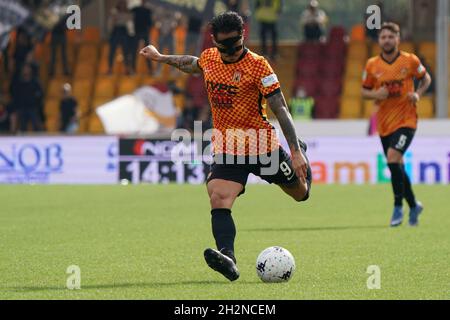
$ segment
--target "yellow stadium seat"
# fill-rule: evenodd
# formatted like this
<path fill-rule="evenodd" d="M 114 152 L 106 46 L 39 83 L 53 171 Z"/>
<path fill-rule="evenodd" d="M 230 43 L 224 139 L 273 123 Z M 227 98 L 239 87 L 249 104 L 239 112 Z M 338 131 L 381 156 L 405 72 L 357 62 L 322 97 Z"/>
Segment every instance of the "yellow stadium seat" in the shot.
<path fill-rule="evenodd" d="M 343 119 L 356 119 L 361 117 L 361 99 L 357 97 L 350 97 L 344 96 L 341 100 L 340 114 L 340 118 Z"/>
<path fill-rule="evenodd" d="M 363 74 L 364 69 L 364 65 L 362 62 L 358 61 L 349 60 L 347 63 L 346 67 L 345 74 L 346 79 L 356 79 L 361 82 L 362 80 L 361 81 Z"/>
<path fill-rule="evenodd" d="M 363 100 L 363 117 L 366 118 L 370 118 L 372 115 L 376 110 L 374 100 Z"/>
<path fill-rule="evenodd" d="M 47 116 L 45 125 L 47 132 L 53 132 L 53 133 L 61 131 L 60 130 L 60 123 L 59 116 Z"/>
<path fill-rule="evenodd" d="M 67 83 L 66 79 L 58 78 L 53 78 L 55 79 L 51 79 L 47 87 L 47 97 L 55 98 L 59 98 L 62 96 L 63 92 L 63 86 L 66 82 Z"/>
<path fill-rule="evenodd" d="M 347 58 L 349 60 L 351 60 L 366 61 L 368 57 L 368 50 L 367 46 L 365 42 L 351 42 L 349 46 Z"/>
<path fill-rule="evenodd" d="M 46 117 L 58 117 L 60 112 L 60 99 L 58 98 L 50 98 L 46 100 L 44 110 Z"/>
<path fill-rule="evenodd" d="M 82 62 L 88 62 L 95 63 L 97 62 L 98 54 L 98 46 L 94 44 L 84 44 L 79 48 L 78 59 L 79 63 Z"/>
<path fill-rule="evenodd" d="M 361 96 L 362 81 L 358 79 L 349 79 L 345 81 L 343 91 L 343 95 L 347 97 L 353 97 L 360 98 Z"/>
<path fill-rule="evenodd" d="M 95 76 L 95 64 L 94 64 L 87 62 L 80 61 L 76 67 L 74 77 L 78 79 L 93 79 Z"/>
<path fill-rule="evenodd" d="M 94 83 L 93 79 L 75 79 L 73 85 L 72 92 L 73 90 L 73 95 L 79 100 L 87 99 L 89 100 L 91 98 L 93 89 L 93 83 Z"/>
<path fill-rule="evenodd" d="M 417 113 L 420 119 L 421 118 L 433 118 L 434 116 L 434 106 L 433 97 L 429 96 L 423 96 L 419 101 L 417 105 Z"/>
<path fill-rule="evenodd" d="M 428 60 L 432 60 L 432 61 L 436 60 L 436 44 L 433 42 L 420 42 L 418 46 L 418 50 L 419 54 L 423 56 Z"/>
<path fill-rule="evenodd" d="M 399 46 L 399 50 L 404 51 L 410 53 L 415 53 L 415 48 L 413 43 L 411 42 L 401 42 Z"/>
<path fill-rule="evenodd" d="M 99 107 L 113 100 L 113 98 L 97 97 L 96 97 L 93 101 L 91 109 L 94 110 Z M 94 113 L 95 113 L 95 111 L 91 112 Z"/>
<path fill-rule="evenodd" d="M 381 49 L 379 45 L 377 45 L 379 44 L 375 42 L 371 44 L 370 56 L 373 57 L 379 55 L 381 53 Z"/>
<path fill-rule="evenodd" d="M 149 86 L 153 85 L 157 82 L 155 78 L 151 76 L 146 76 L 142 77 L 140 82 L 139 85 L 142 86 Z"/>
<path fill-rule="evenodd" d="M 89 132 L 92 133 L 103 133 L 104 131 L 103 125 L 102 125 L 101 121 L 95 113 L 91 115 L 91 116 L 89 119 Z"/>
<path fill-rule="evenodd" d="M 139 83 L 139 79 L 136 77 L 122 77 L 120 81 L 118 91 L 118 95 L 120 96 L 128 94 L 130 94 L 135 91 L 138 87 Z"/>
<path fill-rule="evenodd" d="M 106 98 L 111 99 L 115 97 L 116 95 L 116 89 L 117 83 L 116 78 L 107 76 L 102 76 L 97 79 L 95 86 L 95 92 L 94 94 L 95 98 Z"/>

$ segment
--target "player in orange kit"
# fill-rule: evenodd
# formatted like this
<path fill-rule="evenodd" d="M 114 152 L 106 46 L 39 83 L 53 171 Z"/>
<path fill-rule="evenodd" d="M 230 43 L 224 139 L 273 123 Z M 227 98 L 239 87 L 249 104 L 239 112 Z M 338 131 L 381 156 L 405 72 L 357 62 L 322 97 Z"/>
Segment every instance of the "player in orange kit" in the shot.
<path fill-rule="evenodd" d="M 211 203 L 212 229 L 218 250 L 206 249 L 204 255 L 208 265 L 233 282 L 239 275 L 234 254 L 235 225 L 231 213 L 232 206 L 237 197 L 245 192 L 248 175 L 252 173 L 259 176 L 269 182 L 279 185 L 282 190 L 297 201 L 304 201 L 308 199 L 311 185 L 311 170 L 306 155 L 306 144 L 297 138 L 293 121 L 282 93 L 278 78 L 265 58 L 252 52 L 243 45 L 243 19 L 235 12 L 227 12 L 216 17 L 211 21 L 212 39 L 215 47 L 205 50 L 199 58 L 185 55 L 161 55 L 155 47 L 150 45 L 140 52 L 146 58 L 173 66 L 186 73 L 203 73 L 212 111 L 214 130 L 212 141 L 214 153 L 214 160 L 207 181 L 207 189 Z M 265 107 L 262 103 L 264 98 L 277 118 L 290 148 L 291 157 L 280 146 L 273 127 L 267 119 Z"/>
<path fill-rule="evenodd" d="M 391 220 L 391 226 L 399 226 L 403 220 L 402 202 L 404 197 L 410 207 L 409 224 L 415 227 L 418 223 L 418 216 L 423 210 L 422 204 L 415 199 L 410 180 L 405 171 L 403 157 L 414 136 L 418 119 L 416 105 L 431 83 L 430 76 L 418 58 L 413 54 L 398 50 L 400 39 L 400 29 L 398 25 L 389 22 L 382 25 L 379 35 L 379 44 L 382 50 L 381 54 L 368 60 L 363 77 L 363 85 L 362 94 L 365 99 L 374 99 L 378 109 L 377 116 L 378 130 L 391 174 L 391 178 L 395 201 L 393 213 Z M 414 88 L 414 77 L 421 80 L 417 89 Z"/>

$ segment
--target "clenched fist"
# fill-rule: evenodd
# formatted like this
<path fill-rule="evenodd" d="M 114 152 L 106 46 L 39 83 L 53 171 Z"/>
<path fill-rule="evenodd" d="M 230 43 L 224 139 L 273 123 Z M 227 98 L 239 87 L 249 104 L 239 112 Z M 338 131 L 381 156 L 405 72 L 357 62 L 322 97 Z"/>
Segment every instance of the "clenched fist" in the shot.
<path fill-rule="evenodd" d="M 158 61 L 160 60 L 162 56 L 159 52 L 153 45 L 149 45 L 141 50 L 140 53 L 140 54 L 146 58 L 154 61 Z"/>

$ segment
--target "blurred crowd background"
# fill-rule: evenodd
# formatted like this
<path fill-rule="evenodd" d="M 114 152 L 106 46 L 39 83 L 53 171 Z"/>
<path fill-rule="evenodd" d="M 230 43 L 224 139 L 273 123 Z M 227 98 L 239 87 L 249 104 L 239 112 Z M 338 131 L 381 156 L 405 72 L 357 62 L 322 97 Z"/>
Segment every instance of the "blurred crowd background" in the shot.
<path fill-rule="evenodd" d="M 433 77 L 436 70 L 436 1 L 413 0 L 380 1 L 352 0 L 333 1 L 329 0 L 218 0 L 200 1 L 193 7 L 189 1 L 175 5 L 163 0 L 60 1 L 23 0 L 14 2 L 25 11 L 14 8 L 14 17 L 5 10 L 0 15 L 0 21 L 10 29 L 0 30 L 0 134 L 14 134 L 28 132 L 83 134 L 104 134 L 102 122 L 95 111 L 98 107 L 145 86 L 155 86 L 159 91 L 171 93 L 176 110 L 173 121 L 169 121 L 166 127 L 193 130 L 193 120 L 201 120 L 206 127 L 211 126 L 210 112 L 202 77 L 186 75 L 168 67 L 149 62 L 138 55 L 140 49 L 151 42 L 164 53 L 199 55 L 204 49 L 212 46 L 208 22 L 213 15 L 228 10 L 239 12 L 244 17 L 246 45 L 252 50 L 267 57 L 277 72 L 294 118 L 307 121 L 318 119 L 370 119 L 375 111 L 372 102 L 363 101 L 360 92 L 362 71 L 368 58 L 381 52 L 377 44 L 377 31 L 366 29 L 367 7 L 373 3 L 381 8 L 381 21 L 393 21 L 400 24 L 402 40 L 401 49 L 418 55 Z M 432 118 L 436 116 L 434 85 L 421 100 L 418 110 L 421 118 Z M 66 13 L 67 7 L 74 4 L 81 7 L 81 30 L 68 30 L 67 21 L 72 15 Z M 11 0 L 0 0 L 0 6 L 11 6 Z"/>

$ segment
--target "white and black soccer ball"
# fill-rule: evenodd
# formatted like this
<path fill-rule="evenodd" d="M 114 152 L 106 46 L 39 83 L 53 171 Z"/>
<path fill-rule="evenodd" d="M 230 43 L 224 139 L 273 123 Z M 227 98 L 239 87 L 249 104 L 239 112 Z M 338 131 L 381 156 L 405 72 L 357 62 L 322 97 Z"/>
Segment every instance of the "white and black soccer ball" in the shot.
<path fill-rule="evenodd" d="M 256 269 L 258 277 L 264 282 L 272 283 L 279 282 L 285 282 L 289 281 L 292 277 L 295 271 L 296 266 L 294 257 L 292 255 L 288 250 L 278 246 L 274 246 L 266 249 L 261 252 L 258 257 L 256 263 Z"/>

